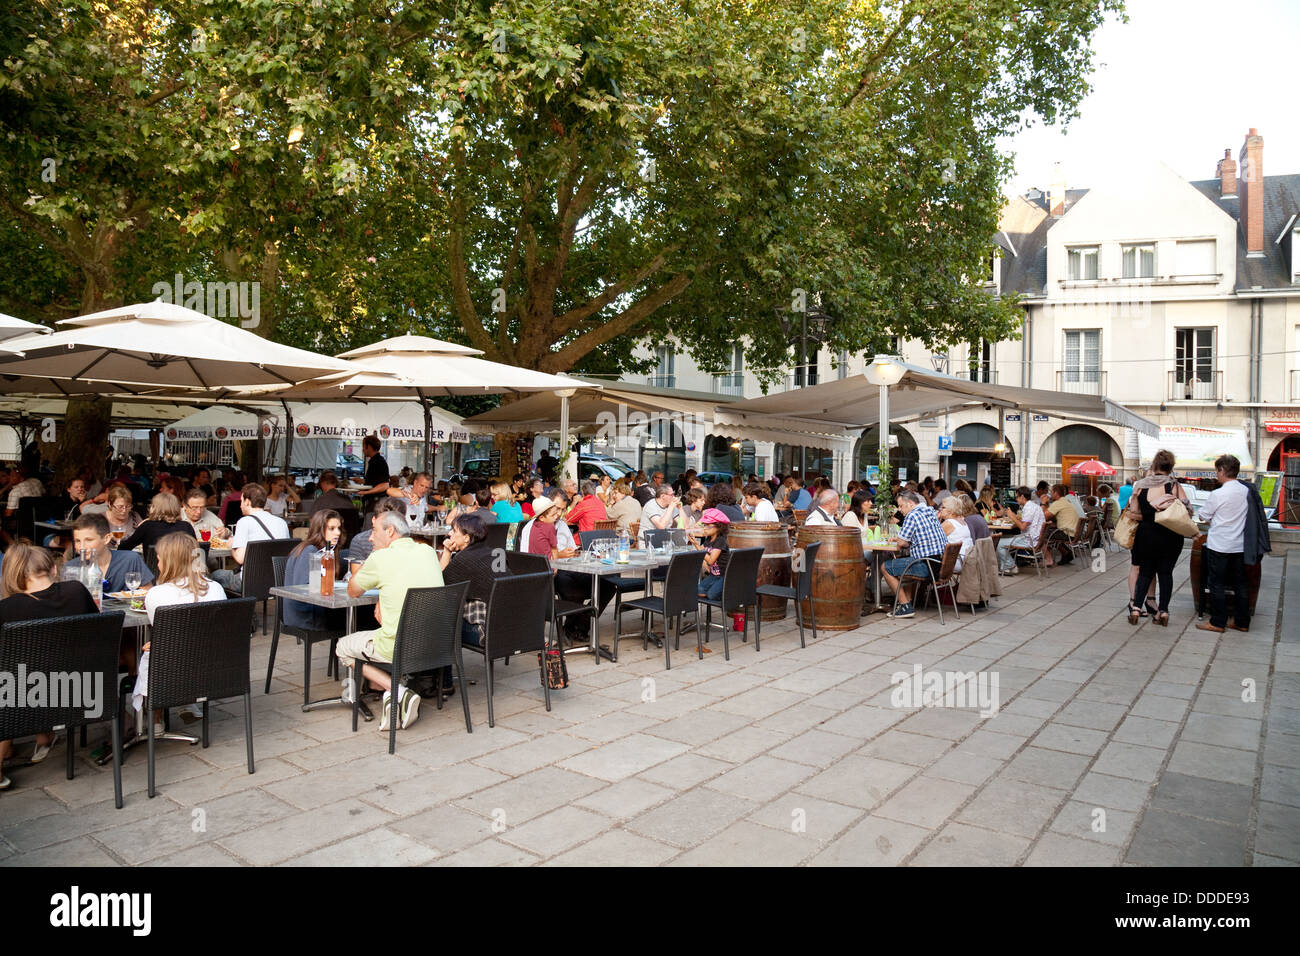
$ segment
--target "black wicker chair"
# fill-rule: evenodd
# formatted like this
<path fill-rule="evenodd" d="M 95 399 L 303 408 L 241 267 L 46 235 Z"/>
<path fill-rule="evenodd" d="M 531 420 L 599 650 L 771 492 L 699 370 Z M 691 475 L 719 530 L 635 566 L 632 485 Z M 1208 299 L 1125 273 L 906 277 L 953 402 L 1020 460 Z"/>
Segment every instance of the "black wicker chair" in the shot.
<path fill-rule="evenodd" d="M 510 530 L 510 523 L 492 522 L 486 525 L 486 541 L 489 548 L 494 549 L 506 549 Z"/>
<path fill-rule="evenodd" d="M 552 578 L 551 599 L 546 618 L 551 621 L 554 644 L 559 646 L 560 623 L 569 616 L 586 615 L 591 611 L 589 603 L 567 600 L 555 597 L 554 590 L 554 581 Z M 512 575 L 524 574 L 551 573 L 550 561 L 544 556 L 520 552 L 508 552 L 506 556 L 508 570 Z"/>
<path fill-rule="evenodd" d="M 803 549 L 802 570 L 793 570 L 794 586 L 774 585 L 761 585 L 755 588 L 758 596 L 770 596 L 793 601 L 795 614 L 800 636 L 801 648 L 806 647 L 804 625 L 801 602 L 808 601 L 814 642 L 817 638 L 815 611 L 811 597 L 812 572 L 816 556 L 821 546 L 821 541 L 809 544 Z M 758 615 L 761 619 L 761 606 Z"/>
<path fill-rule="evenodd" d="M 671 669 L 671 649 L 675 644 L 679 649 L 683 615 L 693 612 L 697 614 L 696 623 L 698 652 L 701 659 L 704 653 L 699 641 L 697 588 L 704 555 L 703 550 L 674 554 L 669 563 L 662 596 L 647 596 L 626 602 L 623 607 L 642 611 L 643 623 L 642 637 L 644 650 L 648 645 L 650 618 L 657 613 L 665 618 L 664 644 L 666 669 Z M 621 619 L 616 616 L 614 644 L 616 661 L 618 642 L 621 636 Z M 669 620 L 673 621 L 673 633 L 671 642 L 668 627 Z"/>
<path fill-rule="evenodd" d="M 39 619 L 6 623 L 0 631 L 0 673 L 17 674 L 22 667 L 28 674 L 44 673 L 52 679 L 55 674 L 86 675 L 101 682 L 97 690 L 100 696 L 98 713 L 88 717 L 84 706 L 42 707 L 0 706 L 0 740 L 8 740 L 53 729 L 67 728 L 67 779 L 73 779 L 75 762 L 73 729 L 104 720 L 111 720 L 112 754 L 115 808 L 123 807 L 121 771 L 122 729 L 118 667 L 118 652 L 124 620 L 124 611 L 66 617 Z"/>
<path fill-rule="evenodd" d="M 699 606 L 704 610 L 705 620 L 701 632 L 705 636 L 712 625 L 711 616 L 712 609 L 717 608 L 724 616 L 721 626 L 724 640 L 724 657 L 729 661 L 729 636 L 732 631 L 724 615 L 739 612 L 744 614 L 744 630 L 742 636 L 745 642 L 748 637 L 749 613 L 758 609 L 757 580 L 760 563 L 764 549 L 760 547 L 730 549 L 726 554 L 727 562 L 722 574 L 723 582 L 720 598 L 716 600 L 698 598 Z M 755 651 L 760 651 L 761 623 L 761 614 L 755 613 Z"/>
<path fill-rule="evenodd" d="M 440 587 L 412 588 L 406 592 L 395 638 L 392 664 L 367 659 L 364 663 L 394 675 L 394 688 L 403 676 L 438 669 L 440 674 L 436 693 L 437 709 L 442 710 L 441 667 L 452 666 L 459 685 L 467 731 L 472 733 L 462 653 L 461 633 L 464 602 L 469 586 L 468 581 Z M 400 702 L 393 696 L 390 706 L 388 753 L 394 754 Z M 352 714 L 352 731 L 357 732 L 361 696 L 355 693 Z"/>
<path fill-rule="evenodd" d="M 209 700 L 243 697 L 249 774 L 254 773 L 251 703 L 250 636 L 256 600 L 250 596 L 237 599 L 165 606 L 156 610 L 150 638 L 150 656 L 147 691 L 144 704 L 148 734 L 148 796 L 155 797 L 155 735 L 152 710 L 195 703 L 202 703 L 202 746 L 209 746 Z"/>
<path fill-rule="evenodd" d="M 465 645 L 468 649 L 482 654 L 486 662 L 489 727 L 494 727 L 493 694 L 493 661 L 524 652 L 541 652 L 543 660 L 539 664 L 547 712 L 551 707 L 549 688 L 545 678 L 544 664 L 547 647 L 546 627 L 550 603 L 553 599 L 552 575 L 547 573 L 512 574 L 496 579 L 489 599 L 482 646 Z"/>
<path fill-rule="evenodd" d="M 267 606 L 270 596 L 269 591 L 275 584 L 272 561 L 274 557 L 286 557 L 300 544 L 298 540 L 290 539 L 262 540 L 250 542 L 247 547 L 243 564 L 241 597 L 252 598 L 262 601 L 262 632 L 264 636 L 267 631 Z"/>
<path fill-rule="evenodd" d="M 337 660 L 334 652 L 337 641 L 343 634 L 343 628 L 318 630 L 296 627 L 284 623 L 284 600 L 277 598 L 276 605 L 277 609 L 266 675 L 264 693 L 269 693 L 280 633 L 295 637 L 298 643 L 303 645 L 304 659 L 303 681 L 303 712 L 311 711 L 313 703 L 310 698 L 310 680 L 313 646 L 318 643 L 329 642 L 326 676 L 337 675 Z M 284 585 L 288 557 L 274 556 L 272 560 L 274 587 L 280 587 Z"/>

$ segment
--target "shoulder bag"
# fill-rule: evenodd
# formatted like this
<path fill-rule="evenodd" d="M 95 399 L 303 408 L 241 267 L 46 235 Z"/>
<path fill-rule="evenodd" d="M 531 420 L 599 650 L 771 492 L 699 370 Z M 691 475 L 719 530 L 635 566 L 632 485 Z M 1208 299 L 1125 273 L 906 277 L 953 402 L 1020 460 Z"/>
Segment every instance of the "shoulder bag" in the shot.
<path fill-rule="evenodd" d="M 1166 485 L 1167 494 L 1157 503 L 1152 504 L 1157 509 L 1155 517 L 1156 523 L 1184 537 L 1194 538 L 1201 532 L 1180 495 L 1173 494 L 1170 485 Z"/>

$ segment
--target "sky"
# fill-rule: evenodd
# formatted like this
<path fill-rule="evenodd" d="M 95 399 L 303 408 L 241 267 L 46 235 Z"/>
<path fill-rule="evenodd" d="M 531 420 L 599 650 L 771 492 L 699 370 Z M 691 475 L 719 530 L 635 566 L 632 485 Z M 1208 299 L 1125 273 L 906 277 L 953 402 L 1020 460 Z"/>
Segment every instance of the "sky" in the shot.
<path fill-rule="evenodd" d="M 1108 20 L 1094 36 L 1096 68 L 1091 78 L 1093 90 L 1080 104 L 1080 116 L 1065 127 L 1036 125 L 1002 141 L 1004 152 L 1015 153 L 1016 171 L 1003 189 L 1009 195 L 1023 194 L 1030 187 L 1049 188 L 1057 161 L 1069 188 L 1085 188 L 1122 174 L 1126 162 L 1162 161 L 1187 180 L 1211 179 L 1226 147 L 1236 160 L 1248 128 L 1255 127 L 1264 140 L 1263 168 L 1265 176 L 1300 172 L 1300 56 L 1300 0 L 1127 0 L 1129 23 Z"/>

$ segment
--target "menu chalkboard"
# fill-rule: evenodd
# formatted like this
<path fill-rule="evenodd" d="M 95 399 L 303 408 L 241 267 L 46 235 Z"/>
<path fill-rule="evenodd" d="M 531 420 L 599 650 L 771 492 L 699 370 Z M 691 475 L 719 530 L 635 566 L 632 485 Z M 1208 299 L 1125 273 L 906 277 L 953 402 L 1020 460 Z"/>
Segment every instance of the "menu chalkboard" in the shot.
<path fill-rule="evenodd" d="M 494 449 L 490 454 L 490 467 L 489 471 L 491 475 L 499 478 L 503 477 L 501 470 L 501 454 L 499 449 Z"/>
<path fill-rule="evenodd" d="M 1011 484 L 1011 459 L 1007 457 L 990 459 L 990 472 L 991 482 L 995 489 L 1008 488 Z"/>

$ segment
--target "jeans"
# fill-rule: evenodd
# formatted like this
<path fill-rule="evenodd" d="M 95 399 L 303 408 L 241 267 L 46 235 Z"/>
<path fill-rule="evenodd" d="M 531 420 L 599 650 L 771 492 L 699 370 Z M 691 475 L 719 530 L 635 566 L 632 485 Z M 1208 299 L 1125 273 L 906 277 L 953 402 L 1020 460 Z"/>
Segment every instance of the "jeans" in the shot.
<path fill-rule="evenodd" d="M 998 545 L 998 558 L 1000 569 L 1004 571 L 1011 571 L 1015 566 L 1015 560 L 1011 552 L 1011 548 L 1028 548 L 1033 545 L 1027 534 L 1022 534 L 1009 538 L 1003 538 Z"/>
<path fill-rule="evenodd" d="M 722 591 L 723 577 L 721 574 L 716 575 L 706 574 L 701 580 L 697 592 L 699 596 L 715 601 L 720 600 Z"/>
<path fill-rule="evenodd" d="M 1215 627 L 1226 628 L 1228 618 L 1226 592 L 1229 588 L 1233 589 L 1235 601 L 1234 619 L 1236 626 L 1244 628 L 1249 626 L 1250 614 L 1250 587 L 1246 572 L 1242 553 L 1225 553 L 1203 548 L 1203 558 L 1207 572 L 1207 586 L 1209 591 L 1211 612 L 1210 623 Z"/>
<path fill-rule="evenodd" d="M 228 597 L 237 597 L 242 596 L 242 571 L 232 571 L 225 569 L 220 569 L 212 573 L 212 580 L 221 585 Z"/>

